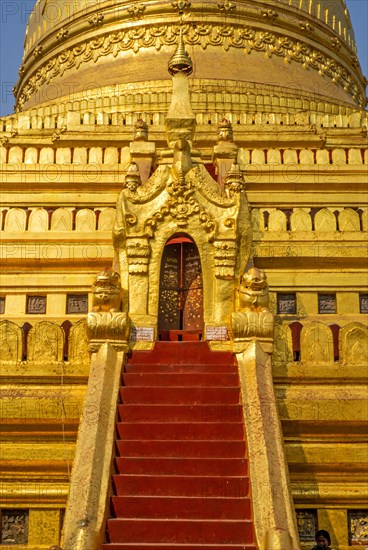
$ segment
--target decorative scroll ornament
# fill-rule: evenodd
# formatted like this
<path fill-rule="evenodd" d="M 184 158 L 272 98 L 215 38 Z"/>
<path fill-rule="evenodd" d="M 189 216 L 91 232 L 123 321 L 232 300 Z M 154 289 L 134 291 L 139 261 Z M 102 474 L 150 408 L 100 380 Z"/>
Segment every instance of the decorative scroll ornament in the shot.
<path fill-rule="evenodd" d="M 292 38 L 261 30 L 256 30 L 250 27 L 221 24 L 203 23 L 183 26 L 183 32 L 187 44 L 191 46 L 198 45 L 204 49 L 210 46 L 223 47 L 226 51 L 232 48 L 244 49 L 248 54 L 253 50 L 265 52 L 269 58 L 273 56 L 281 57 L 288 61 L 302 63 L 305 68 L 315 69 L 340 85 L 362 104 L 364 100 L 360 91 L 354 80 L 344 67 L 337 62 L 320 51 L 306 44 Z M 96 37 L 64 51 L 46 62 L 28 79 L 22 88 L 17 99 L 17 111 L 21 111 L 24 105 L 30 98 L 43 84 L 48 83 L 57 76 L 61 76 L 65 71 L 74 67 L 78 68 L 81 64 L 110 55 L 116 56 L 123 51 L 132 51 L 136 53 L 142 48 L 154 47 L 159 51 L 163 45 L 171 46 L 175 44 L 180 33 L 179 25 L 153 26 L 139 28 L 129 28 Z M 88 22 L 94 26 L 103 23 L 103 14 L 96 14 Z M 42 48 L 35 48 L 34 55 L 42 53 Z"/>
<path fill-rule="evenodd" d="M 126 312 L 121 311 L 122 295 L 122 291 L 119 274 L 113 271 L 108 267 L 98 274 L 92 288 L 93 299 L 92 300 L 92 311 L 88 314 L 87 321 L 87 334 L 90 341 L 89 346 L 89 351 L 94 352 L 98 351 L 102 344 L 106 342 L 110 343 L 115 350 L 126 350 L 130 334 L 130 319 Z"/>
<path fill-rule="evenodd" d="M 252 338 L 257 338 L 264 339 L 272 344 L 274 331 L 274 315 L 268 310 L 269 302 L 269 294 L 268 285 L 264 271 L 258 268 L 252 267 L 242 276 L 240 286 L 238 292 L 238 304 L 239 312 L 232 313 L 231 320 L 231 331 L 234 341 L 240 341 Z"/>

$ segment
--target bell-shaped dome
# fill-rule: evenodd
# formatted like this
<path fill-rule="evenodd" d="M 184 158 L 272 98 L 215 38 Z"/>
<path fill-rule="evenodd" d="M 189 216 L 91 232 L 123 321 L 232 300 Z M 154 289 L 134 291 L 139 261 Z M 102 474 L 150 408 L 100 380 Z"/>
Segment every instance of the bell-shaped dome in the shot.
<path fill-rule="evenodd" d="M 184 0 L 170 2 L 157 0 L 37 0 L 26 31 L 24 57 L 16 90 L 17 110 L 54 102 L 94 98 L 107 93 L 121 97 L 138 88 L 142 91 L 167 91 L 169 87 L 167 63 L 178 40 L 181 26 L 184 41 L 193 63 L 192 88 L 201 93 L 225 93 L 229 91 L 247 95 L 251 94 L 284 97 L 290 110 L 303 108 L 303 97 L 314 98 L 315 103 L 335 103 L 356 107 L 365 105 L 365 81 L 358 62 L 353 30 L 344 0 L 203 0 L 199 2 Z"/>

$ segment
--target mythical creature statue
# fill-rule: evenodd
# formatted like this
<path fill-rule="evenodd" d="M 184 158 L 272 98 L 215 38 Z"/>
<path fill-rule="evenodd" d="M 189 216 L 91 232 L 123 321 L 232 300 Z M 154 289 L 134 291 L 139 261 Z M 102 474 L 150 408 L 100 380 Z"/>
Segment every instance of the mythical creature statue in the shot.
<path fill-rule="evenodd" d="M 98 274 L 93 284 L 92 289 L 93 298 L 92 301 L 92 312 L 116 312 L 121 310 L 122 291 L 120 283 L 120 277 L 118 273 L 109 268 L 106 268 Z"/>
<path fill-rule="evenodd" d="M 87 319 L 87 335 L 89 339 L 89 351 L 94 352 L 98 351 L 101 346 L 104 342 L 108 342 L 117 350 L 126 350 L 130 332 L 130 320 L 127 311 L 121 311 L 127 307 L 127 301 L 120 283 L 120 277 L 118 273 L 109 268 L 106 268 L 97 275 L 92 288 L 93 297 L 92 306 L 92 311 L 89 312 Z"/>
<path fill-rule="evenodd" d="M 146 122 L 141 119 L 138 119 L 135 124 L 134 127 L 134 141 L 147 141 L 148 139 L 148 126 Z"/>
<path fill-rule="evenodd" d="M 218 143 L 226 141 L 233 143 L 233 130 L 231 122 L 225 118 L 223 119 L 222 119 L 218 127 Z"/>
<path fill-rule="evenodd" d="M 142 183 L 138 165 L 133 161 L 129 166 L 124 181 L 123 188 L 128 190 L 131 193 L 136 193 L 137 189 L 141 186 Z"/>
<path fill-rule="evenodd" d="M 264 271 L 258 268 L 252 267 L 242 275 L 238 292 L 238 311 L 231 314 L 230 329 L 231 333 L 235 342 L 243 341 L 249 339 L 258 338 L 262 340 L 266 339 L 269 342 L 273 342 L 274 320 L 273 314 L 268 309 L 269 302 L 268 285 Z"/>
<path fill-rule="evenodd" d="M 225 193 L 226 197 L 231 199 L 238 193 L 245 189 L 245 184 L 242 173 L 240 169 L 238 164 L 233 163 L 226 177 L 225 184 Z"/>
<path fill-rule="evenodd" d="M 249 310 L 262 312 L 263 311 L 268 311 L 269 300 L 268 285 L 265 272 L 259 268 L 251 267 L 241 278 L 241 282 L 239 290 L 239 308 L 241 311 L 245 311 Z"/>

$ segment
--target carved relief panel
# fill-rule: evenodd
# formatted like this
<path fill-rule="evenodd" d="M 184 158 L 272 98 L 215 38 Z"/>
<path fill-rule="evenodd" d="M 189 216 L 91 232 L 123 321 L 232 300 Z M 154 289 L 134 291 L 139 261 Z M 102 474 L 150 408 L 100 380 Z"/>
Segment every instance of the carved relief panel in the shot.
<path fill-rule="evenodd" d="M 361 546 L 368 546 L 368 514 L 367 510 L 352 510 L 348 512 L 349 528 L 349 545 L 354 546 L 358 545 Z"/>
<path fill-rule="evenodd" d="M 288 326 L 278 323 L 275 325 L 274 340 L 274 349 L 272 357 L 273 362 L 279 364 L 291 362 L 293 361 L 293 352 L 292 337 L 291 332 Z"/>
<path fill-rule="evenodd" d="M 317 514 L 316 510 L 296 510 L 297 525 L 298 529 L 299 538 L 301 543 L 305 542 L 309 542 L 313 543 L 315 539 L 315 534 L 318 529 L 317 524 Z"/>
<path fill-rule="evenodd" d="M 72 326 L 70 331 L 68 357 L 71 362 L 78 363 L 89 363 L 88 343 L 86 321 L 82 319 Z"/>
<path fill-rule="evenodd" d="M 312 322 L 303 327 L 301 334 L 301 358 L 303 363 L 320 364 L 324 364 L 333 363 L 334 359 L 333 348 L 333 338 L 331 329 L 322 323 Z"/>
<path fill-rule="evenodd" d="M 71 294 L 67 296 L 67 313 L 72 314 L 83 314 L 88 313 L 88 294 Z"/>
<path fill-rule="evenodd" d="M 30 331 L 28 337 L 28 358 L 32 361 L 62 361 L 63 357 L 63 348 L 64 342 L 62 329 L 58 325 L 48 322 L 42 322 L 35 325 Z"/>
<path fill-rule="evenodd" d="M 28 510 L 3 510 L 1 513 L 1 544 L 5 545 L 28 544 L 28 523 L 29 515 Z"/>
<path fill-rule="evenodd" d="M 20 327 L 10 321 L 0 321 L 0 361 L 21 361 L 22 357 L 22 332 Z"/>
<path fill-rule="evenodd" d="M 46 312 L 46 296 L 28 296 L 27 299 L 27 313 L 32 314 L 45 314 Z"/>
<path fill-rule="evenodd" d="M 340 335 L 340 356 L 343 364 L 354 365 L 359 365 L 363 366 L 367 364 L 368 360 L 368 328 L 362 324 L 358 323 L 352 323 L 342 328 Z"/>

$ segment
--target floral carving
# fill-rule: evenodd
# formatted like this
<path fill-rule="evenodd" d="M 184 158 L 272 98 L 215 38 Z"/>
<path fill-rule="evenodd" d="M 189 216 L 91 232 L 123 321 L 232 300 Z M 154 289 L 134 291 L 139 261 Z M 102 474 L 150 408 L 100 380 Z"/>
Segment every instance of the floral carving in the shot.
<path fill-rule="evenodd" d="M 337 37 L 333 37 L 331 41 L 331 43 L 334 49 L 336 49 L 338 52 L 341 48 L 342 44 L 340 40 Z"/>
<path fill-rule="evenodd" d="M 263 18 L 268 19 L 274 20 L 277 16 L 278 18 L 278 14 L 275 10 L 269 9 L 265 9 L 260 11 Z"/>
<path fill-rule="evenodd" d="M 64 39 L 68 37 L 69 31 L 67 29 L 61 28 L 59 32 L 57 33 L 56 38 L 59 42 L 60 41 Z"/>
<path fill-rule="evenodd" d="M 306 31 L 304 32 L 310 33 L 314 31 L 314 28 L 310 23 L 306 22 L 302 21 L 304 22 L 300 22 L 300 26 L 301 30 Z"/>
<path fill-rule="evenodd" d="M 180 173 L 177 177 L 173 177 L 172 181 L 167 184 L 167 190 L 170 196 L 164 205 L 149 218 L 146 221 L 145 228 L 149 235 L 152 235 L 159 222 L 163 221 L 165 217 L 170 216 L 176 221 L 178 228 L 185 228 L 188 224 L 188 219 L 194 215 L 198 215 L 200 221 L 206 231 L 211 234 L 211 239 L 216 228 L 216 223 L 205 211 L 199 204 L 194 195 L 195 190 L 190 179 L 186 179 L 184 174 Z"/>
<path fill-rule="evenodd" d="M 179 15 L 183 15 L 185 10 L 190 8 L 191 6 L 191 2 L 188 0 L 180 0 L 172 3 L 172 6 L 176 9 L 177 9 Z"/>
<path fill-rule="evenodd" d="M 288 37 L 243 26 L 220 24 L 203 23 L 182 26 L 186 43 L 191 46 L 198 45 L 205 49 L 210 45 L 222 47 L 226 50 L 233 47 L 243 49 L 249 53 L 253 50 L 265 52 L 269 57 L 276 55 L 280 57 L 302 63 L 305 68 L 312 68 L 327 76 L 345 88 L 351 95 L 362 103 L 363 99 L 358 86 L 348 72 L 343 67 L 321 52 L 312 48 L 308 45 Z M 136 54 L 141 48 L 154 47 L 159 51 L 163 45 L 173 45 L 177 43 L 179 31 L 179 25 L 156 25 L 137 28 L 127 28 L 97 37 L 66 50 L 44 63 L 26 82 L 20 91 L 17 103 L 17 111 L 21 110 L 24 104 L 44 83 L 48 83 L 55 77 L 74 67 L 78 68 L 82 64 L 109 55 L 117 56 L 119 52 L 133 50 Z M 92 25 L 102 24 L 103 14 L 96 14 L 88 21 Z"/>
<path fill-rule="evenodd" d="M 138 19 L 141 18 L 141 17 L 145 10 L 145 5 L 136 3 L 131 6 L 127 8 L 128 13 L 134 17 Z"/>
<path fill-rule="evenodd" d="M 104 19 L 104 15 L 100 12 L 98 12 L 94 14 L 88 19 L 89 24 L 92 26 L 98 26 L 102 24 Z"/>
<path fill-rule="evenodd" d="M 34 49 L 33 54 L 35 58 L 36 58 L 40 56 L 42 54 L 43 48 L 42 46 L 38 46 Z"/>
<path fill-rule="evenodd" d="M 63 134 L 66 132 L 67 128 L 64 124 L 60 129 L 61 130 L 55 130 L 51 138 L 51 140 L 53 143 L 61 139 L 61 134 Z"/>
<path fill-rule="evenodd" d="M 227 0 L 223 1 L 225 2 L 220 2 L 218 5 L 219 10 L 225 13 L 227 13 L 236 9 L 236 4 Z"/>

